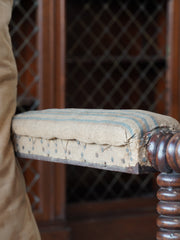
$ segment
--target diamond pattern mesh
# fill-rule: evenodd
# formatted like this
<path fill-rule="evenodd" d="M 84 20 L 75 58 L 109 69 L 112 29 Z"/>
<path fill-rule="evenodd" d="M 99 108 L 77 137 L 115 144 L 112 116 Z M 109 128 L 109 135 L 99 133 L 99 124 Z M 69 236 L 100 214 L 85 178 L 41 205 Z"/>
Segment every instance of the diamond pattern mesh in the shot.
<path fill-rule="evenodd" d="M 135 108 L 144 109 L 161 113 L 166 113 L 165 97 L 166 91 L 166 80 L 165 76 L 166 72 L 166 10 L 167 0 L 158 1 L 154 0 L 81 0 L 75 1 L 71 0 L 67 0 L 67 56 L 66 60 L 67 74 L 67 82 L 66 99 L 67 107 L 92 108 Z M 122 197 L 132 197 L 152 194 L 153 186 L 153 176 L 134 176 L 97 170 L 81 168 L 70 166 L 67 172 L 67 197 L 69 202 L 80 201 L 115 199 Z"/>
<path fill-rule="evenodd" d="M 11 29 L 11 35 L 13 44 L 14 52 L 17 64 L 19 77 L 18 86 L 18 111 L 22 112 L 28 110 L 32 110 L 36 109 L 39 103 L 37 97 L 38 85 L 39 77 L 37 71 L 37 59 L 38 55 L 36 43 L 37 37 L 38 29 L 36 21 L 36 13 L 38 1 L 36 0 L 27 0 L 29 1 L 21 0 L 15 0 L 14 3 L 14 7 L 12 19 L 10 27 Z"/>
<path fill-rule="evenodd" d="M 14 53 L 16 60 L 18 71 L 18 93 L 17 108 L 17 112 L 23 112 L 29 110 L 33 110 L 37 108 L 39 104 L 38 95 L 38 84 L 39 78 L 37 68 L 37 63 L 38 53 L 36 43 L 38 31 L 36 20 L 36 16 L 38 4 L 38 0 L 15 0 L 12 18 L 10 25 L 10 31 L 12 39 Z M 26 181 L 27 191 L 31 201 L 32 207 L 34 210 L 38 210 L 40 200 L 37 191 L 39 179 L 39 174 L 37 168 L 37 164 L 32 160 L 28 160 L 24 161 L 20 160 L 20 164 L 21 164 Z"/>

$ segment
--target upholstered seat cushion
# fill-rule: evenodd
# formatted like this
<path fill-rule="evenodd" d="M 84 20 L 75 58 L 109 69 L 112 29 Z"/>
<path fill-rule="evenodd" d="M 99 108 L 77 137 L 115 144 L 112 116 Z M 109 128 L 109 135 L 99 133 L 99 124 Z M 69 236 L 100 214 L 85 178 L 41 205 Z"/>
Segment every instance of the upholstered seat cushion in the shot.
<path fill-rule="evenodd" d="M 34 111 L 19 114 L 14 117 L 12 126 L 15 146 L 15 150 L 19 156 L 30 158 L 59 162 L 71 163 L 77 165 L 88 166 L 126 172 L 138 173 L 143 169 L 151 166 L 147 160 L 146 155 L 146 146 L 148 138 L 152 131 L 164 131 L 180 129 L 180 124 L 173 118 L 151 112 L 139 110 L 129 110 L 75 109 L 48 109 L 50 110 Z"/>

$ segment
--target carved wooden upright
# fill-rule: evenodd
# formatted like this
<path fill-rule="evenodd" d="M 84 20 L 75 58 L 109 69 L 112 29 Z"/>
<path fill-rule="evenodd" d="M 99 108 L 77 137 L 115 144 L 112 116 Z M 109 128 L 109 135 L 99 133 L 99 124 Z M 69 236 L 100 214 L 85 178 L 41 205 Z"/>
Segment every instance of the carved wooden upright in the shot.
<path fill-rule="evenodd" d="M 157 206 L 157 210 L 159 214 L 157 221 L 157 225 L 159 229 L 157 233 L 157 240 L 168 240 L 173 239 L 180 240 L 180 132 L 176 133 L 168 132 L 164 131 L 155 134 L 152 136 L 148 144 L 147 151 L 148 149 L 148 157 L 151 162 L 153 167 L 160 172 L 161 172 L 157 178 L 157 183 L 160 188 L 157 194 L 157 198 L 160 200 Z"/>

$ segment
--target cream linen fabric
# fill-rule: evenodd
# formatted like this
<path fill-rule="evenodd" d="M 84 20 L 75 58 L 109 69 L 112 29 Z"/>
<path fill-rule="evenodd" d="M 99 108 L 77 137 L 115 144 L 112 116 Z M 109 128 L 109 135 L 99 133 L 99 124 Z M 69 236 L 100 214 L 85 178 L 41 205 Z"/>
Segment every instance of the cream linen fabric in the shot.
<path fill-rule="evenodd" d="M 11 121 L 16 107 L 16 98 L 17 76 L 16 66 L 11 48 L 11 44 L 8 27 L 9 21 L 11 16 L 12 4 L 12 0 L 0 0 L 0 240 L 36 240 L 40 239 L 39 233 L 36 225 L 26 193 L 23 176 L 19 167 L 16 162 L 10 136 Z"/>
<path fill-rule="evenodd" d="M 14 136 L 15 150 L 18 155 L 31 158 L 36 158 L 44 160 L 69 163 L 80 165 L 119 171 L 128 172 L 139 173 L 141 168 L 150 166 L 146 156 L 146 145 L 148 137 L 152 131 L 157 131 L 161 130 L 166 131 L 180 129 L 180 124 L 174 119 L 170 117 L 146 111 L 138 110 L 129 110 L 75 109 L 50 109 L 48 110 L 27 112 L 22 114 L 19 114 L 14 117 L 12 125 Z"/>

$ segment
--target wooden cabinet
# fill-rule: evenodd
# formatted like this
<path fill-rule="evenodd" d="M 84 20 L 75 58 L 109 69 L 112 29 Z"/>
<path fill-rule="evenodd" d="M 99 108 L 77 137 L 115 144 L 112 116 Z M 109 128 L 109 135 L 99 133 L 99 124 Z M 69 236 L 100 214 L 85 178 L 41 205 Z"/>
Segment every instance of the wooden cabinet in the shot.
<path fill-rule="evenodd" d="M 36 0 L 26 1 L 15 1 L 13 22 L 11 29 L 17 63 L 20 74 L 19 101 L 19 109 L 44 108 L 81 107 L 128 108 L 135 107 L 148 109 L 159 112 L 168 114 L 180 120 L 179 106 L 180 102 L 179 92 L 180 88 L 180 4 L 179 0 L 163 1 L 151 1 L 147 0 L 133 1 L 128 4 L 121 0 L 111 1 L 99 1 L 89 0 L 85 3 L 81 1 L 63 0 Z M 145 198 L 139 195 L 134 198 L 131 194 L 120 197 L 111 195 L 97 202 L 95 197 L 84 198 L 83 203 L 77 199 L 73 202 L 69 193 L 71 188 L 78 177 L 71 174 L 77 169 L 71 169 L 61 164 L 53 164 L 24 160 L 23 167 L 28 190 L 36 218 L 40 227 L 43 240 L 58 239 L 101 239 L 105 240 L 114 239 L 153 239 L 155 232 L 155 201 L 152 197 L 148 198 L 148 191 Z M 82 42 L 74 52 L 72 47 L 83 37 L 82 33 L 90 32 Z M 93 185 L 92 176 L 89 176 L 85 188 L 81 187 L 79 191 L 86 191 L 88 187 Z M 132 193 L 138 184 L 143 183 L 143 177 L 135 180 L 137 185 L 132 185 Z M 113 181 L 112 175 L 106 175 L 103 182 Z M 148 187 L 152 190 L 153 181 L 151 178 Z M 140 100 L 140 96 L 146 92 L 146 98 Z M 79 176 L 86 170 L 76 170 Z M 69 29 L 78 31 L 76 37 Z M 122 187 L 119 183 L 114 191 Z M 149 42 L 147 35 L 153 35 Z M 86 95 L 79 91 L 79 85 Z M 127 182 L 130 176 L 123 176 Z M 102 188 L 96 185 L 100 194 Z M 151 83 L 151 89 L 146 91 Z M 117 89 L 121 89 L 119 96 Z M 102 103 L 103 96 L 106 101 Z M 71 73 L 76 70 L 76 75 Z M 137 19 L 137 25 L 133 24 Z M 147 49 L 146 40 L 149 44 Z M 30 38 L 33 32 L 34 37 Z M 146 9 L 146 14 L 142 14 Z M 128 42 L 132 43 L 128 47 Z M 99 81 L 104 78 L 104 82 Z"/>

